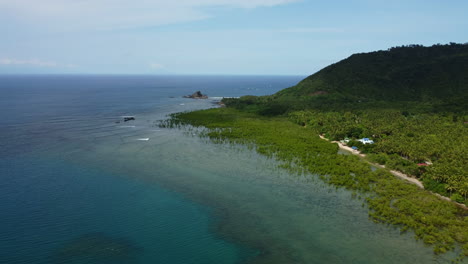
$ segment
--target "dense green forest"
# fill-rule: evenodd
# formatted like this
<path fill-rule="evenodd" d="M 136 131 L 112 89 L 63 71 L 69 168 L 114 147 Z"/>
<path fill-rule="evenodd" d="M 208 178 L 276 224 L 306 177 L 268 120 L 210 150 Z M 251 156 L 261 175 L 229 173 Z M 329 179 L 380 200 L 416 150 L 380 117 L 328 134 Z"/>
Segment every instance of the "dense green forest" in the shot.
<path fill-rule="evenodd" d="M 430 47 L 415 45 L 392 48 L 386 51 L 379 51 L 352 55 L 348 58 L 325 68 L 315 74 L 308 77 L 292 88 L 281 91 L 279 95 L 286 95 L 290 94 L 303 96 L 312 95 L 319 91 L 344 94 L 349 98 L 365 100 L 371 99 L 389 101 L 432 101 L 436 100 L 451 102 L 459 96 L 466 96 L 466 85 L 468 81 L 468 45 L 449 44 L 451 45 L 437 45 Z"/>
<path fill-rule="evenodd" d="M 368 137 L 376 142 L 372 145 L 364 145 L 356 141 L 348 143 L 369 154 L 370 160 L 419 178 L 423 181 L 425 188 L 448 197 L 457 202 L 468 204 L 468 153 L 467 149 L 468 135 L 468 44 L 452 44 L 446 45 L 436 45 L 429 47 L 414 45 L 392 48 L 388 50 L 353 55 L 308 77 L 295 86 L 281 91 L 271 96 L 245 96 L 238 99 L 223 99 L 226 106 L 265 116 L 289 116 L 292 121 L 327 137 L 332 140 L 353 139 Z M 417 166 L 423 163 L 431 164 L 428 166 Z"/>
<path fill-rule="evenodd" d="M 468 159 L 467 144 L 468 140 L 467 125 L 461 120 L 454 120 L 454 115 L 419 114 L 407 115 L 395 109 L 371 109 L 358 111 L 335 111 L 331 112 L 315 111 L 297 111 L 289 114 L 290 119 L 296 123 L 305 126 L 319 134 L 324 134 L 332 140 L 341 140 L 345 138 L 357 139 L 364 137 L 371 137 L 376 143 L 365 145 L 356 141 L 350 141 L 348 145 L 358 147 L 361 152 L 367 153 L 370 160 L 418 178 L 423 181 L 425 188 L 448 197 L 457 202 L 468 204 Z"/>
<path fill-rule="evenodd" d="M 388 50 L 353 55 L 308 77 L 295 86 L 268 96 L 244 96 L 240 98 L 227 98 L 222 101 L 228 107 L 174 115 L 162 125 L 167 127 L 184 126 L 204 127 L 200 135 L 219 143 L 246 144 L 256 148 L 259 153 L 278 159 L 284 167 L 296 173 L 318 174 L 326 182 L 358 192 L 366 202 L 374 221 L 400 226 L 402 231 L 409 229 L 414 231 L 417 238 L 434 246 L 434 253 L 442 253 L 461 245 L 461 255 L 468 256 L 468 211 L 437 197 L 428 191 L 437 192 L 457 202 L 468 204 L 468 149 L 468 44 L 448 44 L 428 47 L 414 45 L 392 48 Z M 356 155 L 339 155 L 337 146 L 319 138 L 319 133 L 332 140 L 349 139 L 348 145 L 356 147 L 367 155 L 367 159 L 418 178 L 424 182 L 425 191 L 396 178 L 384 169 L 373 170 Z M 364 137 L 371 138 L 376 144 L 362 144 L 356 140 Z"/>

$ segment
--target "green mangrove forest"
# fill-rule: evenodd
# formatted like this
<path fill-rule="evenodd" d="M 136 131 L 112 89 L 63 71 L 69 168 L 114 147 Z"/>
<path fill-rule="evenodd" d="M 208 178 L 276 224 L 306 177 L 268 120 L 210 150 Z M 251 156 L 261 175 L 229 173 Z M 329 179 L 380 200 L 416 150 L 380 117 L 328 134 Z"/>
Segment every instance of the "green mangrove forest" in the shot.
<path fill-rule="evenodd" d="M 468 156 L 467 152 L 468 128 L 468 44 L 451 44 L 427 47 L 416 45 L 397 47 L 386 50 L 353 55 L 308 77 L 296 85 L 269 96 L 249 96 L 222 99 L 226 107 L 185 113 L 174 114 L 160 125 L 166 127 L 197 127 L 200 134 L 215 143 L 243 144 L 255 148 L 257 152 L 278 160 L 281 166 L 295 173 L 312 175 L 338 188 L 347 188 L 368 207 L 370 218 L 375 222 L 397 226 L 403 232 L 410 230 L 415 233 L 416 238 L 433 247 L 434 253 L 440 254 L 453 250 L 461 253 L 455 262 L 468 256 L 468 210 L 455 203 L 468 205 Z M 348 146 L 352 146 L 367 154 L 366 160 L 386 166 L 384 168 L 373 168 L 359 156 L 339 154 L 337 145 L 321 139 L 320 134 L 331 140 L 346 140 Z M 394 177 L 386 168 L 394 169 L 417 178 L 423 182 L 425 190 Z M 363 144 L 357 140 L 365 137 L 372 139 L 375 144 Z M 453 202 L 440 199 L 434 193 L 449 197 Z"/>

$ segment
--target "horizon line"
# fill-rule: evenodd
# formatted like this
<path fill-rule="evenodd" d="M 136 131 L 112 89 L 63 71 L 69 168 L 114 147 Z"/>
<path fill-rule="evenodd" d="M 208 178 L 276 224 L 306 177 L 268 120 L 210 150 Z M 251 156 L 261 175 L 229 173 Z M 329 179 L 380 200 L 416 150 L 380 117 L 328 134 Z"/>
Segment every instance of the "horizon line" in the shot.
<path fill-rule="evenodd" d="M 190 74 L 186 73 L 174 74 L 168 73 L 164 74 L 132 73 L 0 73 L 0 76 L 308 76 L 312 74 L 244 74 L 212 73 L 196 74 L 198 73 Z"/>

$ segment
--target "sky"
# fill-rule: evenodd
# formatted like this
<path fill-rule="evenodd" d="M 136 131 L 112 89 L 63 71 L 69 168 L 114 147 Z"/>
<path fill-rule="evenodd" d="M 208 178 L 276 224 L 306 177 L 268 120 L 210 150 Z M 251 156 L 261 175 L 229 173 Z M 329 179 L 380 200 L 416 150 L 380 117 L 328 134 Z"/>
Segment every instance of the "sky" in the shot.
<path fill-rule="evenodd" d="M 412 44 L 430 45 L 449 42 L 468 43 L 468 1 L 462 0 L 249 0 L 0 0 L 0 74 L 165 74 L 282 75 L 309 75 L 328 65 L 339 61 L 355 53 L 383 50 L 396 46 Z"/>

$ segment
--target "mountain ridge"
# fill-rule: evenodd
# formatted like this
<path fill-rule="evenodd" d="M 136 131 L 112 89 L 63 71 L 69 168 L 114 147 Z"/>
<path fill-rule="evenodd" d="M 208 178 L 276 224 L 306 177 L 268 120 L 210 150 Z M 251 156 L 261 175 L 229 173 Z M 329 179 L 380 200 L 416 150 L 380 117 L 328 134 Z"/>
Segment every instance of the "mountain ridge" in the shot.
<path fill-rule="evenodd" d="M 279 92 L 275 95 L 282 96 L 288 95 L 299 96 L 307 96 L 321 91 L 327 94 L 337 93 L 347 96 L 363 99 L 373 99 L 393 101 L 426 101 L 436 99 L 449 99 L 455 96 L 466 95 L 468 88 L 468 45 L 451 43 L 447 45 L 434 45 L 430 47 L 426 47 L 419 45 L 413 45 L 398 47 L 366 53 L 358 53 L 336 63 L 330 65 L 304 79 L 295 86 Z"/>

